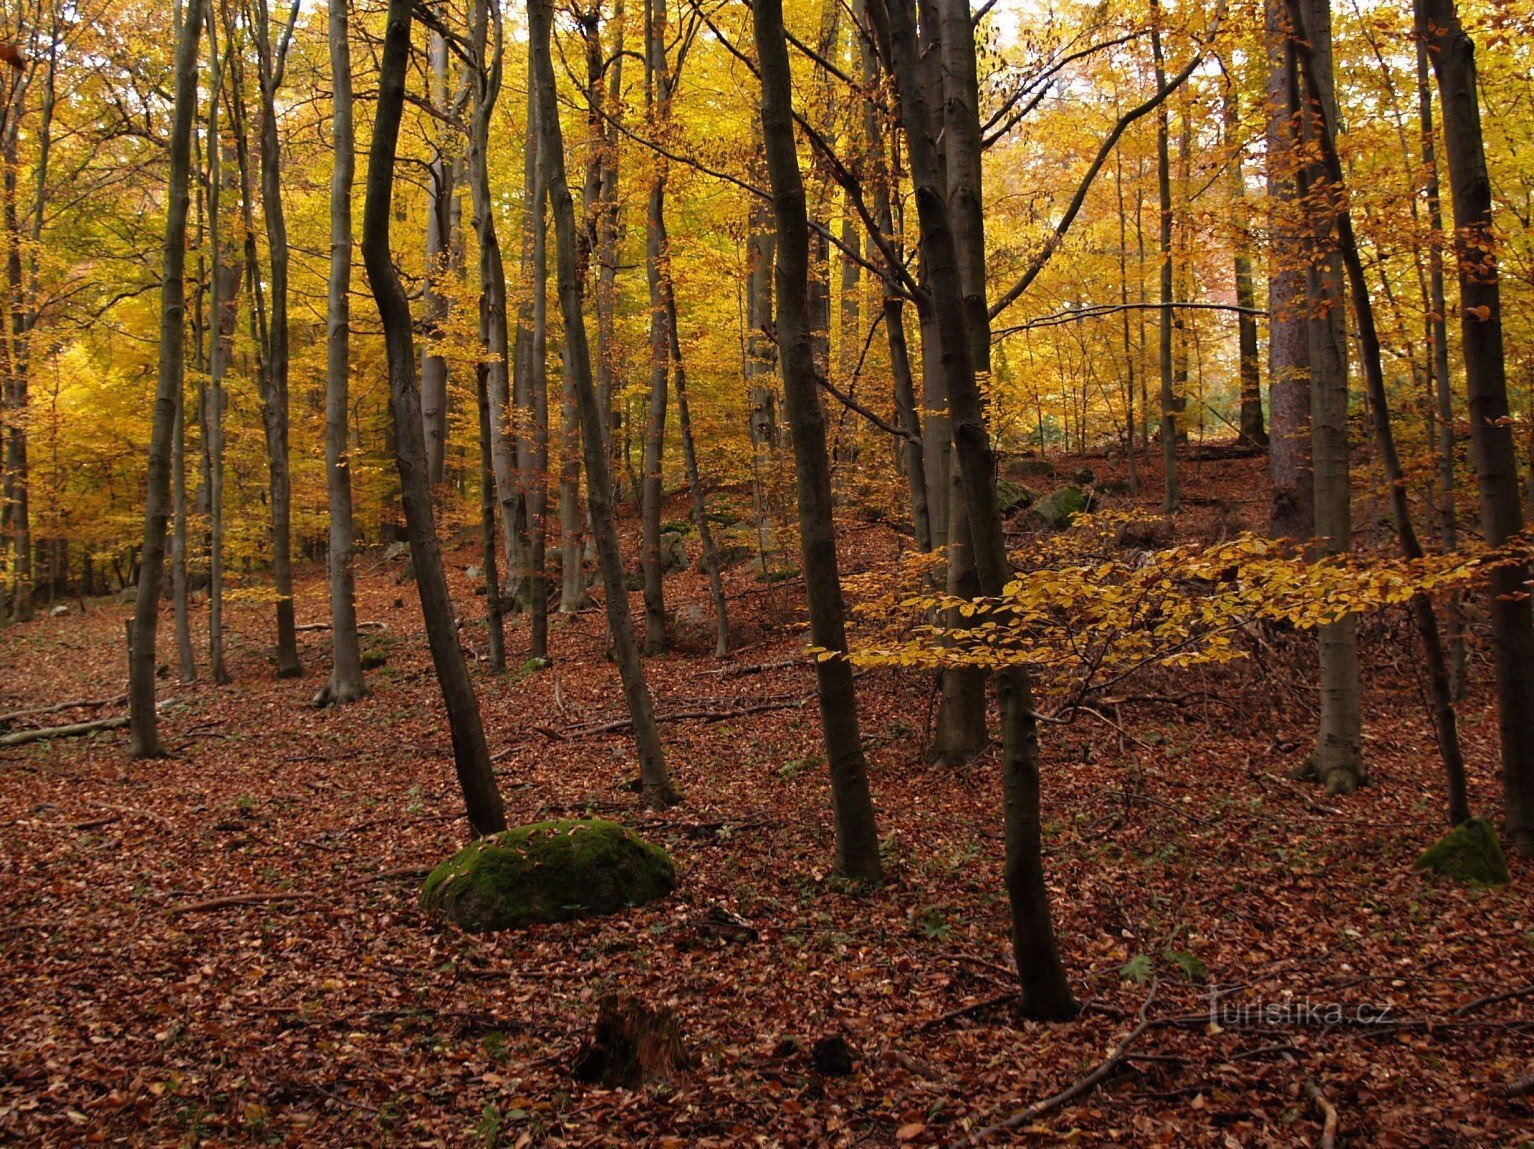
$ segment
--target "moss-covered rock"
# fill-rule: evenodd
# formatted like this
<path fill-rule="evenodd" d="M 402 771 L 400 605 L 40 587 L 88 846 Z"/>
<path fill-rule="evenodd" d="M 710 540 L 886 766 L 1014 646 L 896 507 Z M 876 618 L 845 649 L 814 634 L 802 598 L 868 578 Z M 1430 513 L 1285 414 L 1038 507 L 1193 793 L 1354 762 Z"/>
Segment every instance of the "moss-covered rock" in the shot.
<path fill-rule="evenodd" d="M 1418 869 L 1434 872 L 1471 885 L 1482 886 L 1505 885 L 1510 879 L 1505 857 L 1492 826 L 1483 819 L 1471 819 L 1455 828 L 1419 856 L 1416 863 Z"/>
<path fill-rule="evenodd" d="M 1075 515 L 1089 508 L 1089 498 L 1079 486 L 1069 485 L 1060 488 L 1037 500 L 1030 509 L 1030 514 L 1050 528 L 1059 530 L 1069 526 Z"/>
<path fill-rule="evenodd" d="M 1000 508 L 1004 515 L 1029 507 L 1038 500 L 1038 493 L 1025 485 L 1003 478 L 997 481 L 997 495 Z"/>
<path fill-rule="evenodd" d="M 513 828 L 471 844 L 437 867 L 425 880 L 420 905 L 433 915 L 474 933 L 527 927 L 535 922 L 552 923 L 587 916 L 610 914 L 626 906 L 640 904 L 668 894 L 676 885 L 676 869 L 666 851 L 644 841 L 623 825 L 604 819 L 547 821 Z"/>

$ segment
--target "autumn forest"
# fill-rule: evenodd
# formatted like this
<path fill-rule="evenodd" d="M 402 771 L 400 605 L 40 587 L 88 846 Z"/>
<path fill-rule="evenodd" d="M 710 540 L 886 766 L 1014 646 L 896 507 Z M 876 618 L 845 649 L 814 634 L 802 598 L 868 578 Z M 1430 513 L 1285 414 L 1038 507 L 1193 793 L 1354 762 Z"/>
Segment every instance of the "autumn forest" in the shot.
<path fill-rule="evenodd" d="M 1534 4 L 1527 0 L 1136 0 L 34 0 L 0 0 L 0 1145 L 254 1145 L 1517 1145 L 1534 1120 L 1534 229 Z"/>

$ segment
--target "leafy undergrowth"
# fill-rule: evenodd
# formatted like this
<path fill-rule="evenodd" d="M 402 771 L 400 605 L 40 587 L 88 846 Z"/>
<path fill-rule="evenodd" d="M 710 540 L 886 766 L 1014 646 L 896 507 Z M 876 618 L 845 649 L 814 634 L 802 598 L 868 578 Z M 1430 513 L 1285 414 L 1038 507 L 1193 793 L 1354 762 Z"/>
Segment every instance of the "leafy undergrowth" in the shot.
<path fill-rule="evenodd" d="M 954 1142 L 1082 1079 L 1145 1017 L 1153 1021 L 1104 1085 L 1005 1136 L 1094 1143 L 1250 1146 L 1318 1143 L 1324 1109 L 1305 1089 L 1314 1082 L 1350 1144 L 1485 1146 L 1529 1137 L 1531 1101 L 1505 1098 L 1504 1085 L 1534 1068 L 1534 996 L 1495 996 L 1534 984 L 1533 872 L 1517 858 L 1506 889 L 1463 888 L 1414 870 L 1413 859 L 1442 833 L 1437 759 L 1404 620 L 1391 614 L 1363 625 L 1370 789 L 1336 800 L 1285 777 L 1304 755 L 1313 722 L 1305 641 L 1268 635 L 1253 661 L 1137 681 L 1139 700 L 1044 731 L 1047 867 L 1067 966 L 1088 1011 L 1072 1025 L 1036 1025 L 1011 1018 L 995 755 L 957 772 L 924 762 L 930 679 L 883 669 L 859 680 L 890 881 L 875 893 L 848 892 L 827 874 L 832 828 L 808 664 L 796 662 L 799 584 L 730 576 L 738 649 L 731 662 L 676 652 L 649 663 L 659 710 L 724 713 L 662 728 L 684 806 L 657 816 L 636 808 L 633 751 L 623 730 L 588 732 L 623 716 L 597 610 L 556 625 L 551 670 L 475 679 L 512 820 L 595 815 L 623 820 L 672 852 L 682 883 L 671 897 L 613 917 L 476 937 L 433 926 L 415 905 L 422 873 L 464 844 L 466 830 L 412 588 L 375 554 L 360 567 L 360 612 L 386 665 L 369 673 L 370 698 L 335 712 L 307 706 L 325 669 L 326 634 L 302 632 L 306 679 L 278 682 L 270 672 L 266 607 L 231 609 L 231 688 L 162 682 L 170 760 L 130 763 L 123 731 L 0 751 L 0 1141 L 19 1144 L 873 1144 Z M 0 710 L 120 692 L 124 607 L 104 600 L 79 613 L 0 631 Z M 568 1070 L 602 995 L 615 990 L 676 1010 L 694 1067 L 676 1086 L 633 1092 L 577 1085 Z M 1476 811 L 1500 817 L 1487 651 L 1477 647 L 1463 724 Z M 1191 496 L 1254 488 L 1252 503 L 1196 506 L 1187 522 L 1261 510 L 1249 462 L 1212 465 L 1188 476 Z M 903 540 L 882 524 L 848 524 L 844 565 L 855 570 L 895 560 Z M 485 647 L 464 550 L 450 555 L 467 648 Z M 839 1033 L 857 1055 L 851 1076 L 825 1078 L 811 1068 L 810 1046 Z M 297 592 L 300 623 L 326 619 L 322 574 L 311 570 Z M 668 579 L 672 602 L 705 601 L 701 575 Z"/>

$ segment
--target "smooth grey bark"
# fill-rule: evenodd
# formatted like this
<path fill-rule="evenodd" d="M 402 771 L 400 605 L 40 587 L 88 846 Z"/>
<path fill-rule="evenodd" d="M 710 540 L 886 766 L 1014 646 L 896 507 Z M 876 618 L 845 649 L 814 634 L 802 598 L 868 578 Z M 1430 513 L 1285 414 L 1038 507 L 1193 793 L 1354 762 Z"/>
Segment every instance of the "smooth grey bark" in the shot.
<path fill-rule="evenodd" d="M 488 162 L 490 122 L 503 78 L 504 43 L 502 18 L 497 0 L 475 0 L 471 12 L 471 47 L 475 68 L 472 80 L 473 102 L 468 163 L 473 225 L 479 244 L 479 299 L 478 334 L 481 350 L 476 378 L 481 460 L 481 523 L 487 618 L 492 669 L 499 671 L 505 667 L 504 609 L 497 551 L 496 511 L 501 508 L 503 536 L 510 550 L 515 480 L 515 448 L 505 428 L 509 405 L 505 271 L 492 202 Z"/>
<path fill-rule="evenodd" d="M 192 133 L 196 114 L 199 46 L 202 26 L 202 0 L 188 0 L 182 12 L 175 53 L 174 101 L 167 156 L 169 170 L 165 238 L 163 249 L 159 361 L 148 457 L 144 534 L 131 632 L 129 679 L 130 755 L 135 758 L 163 757 L 165 752 L 159 737 L 156 706 L 156 648 L 158 616 L 171 495 L 171 453 L 178 394 L 184 383 L 185 267 Z"/>
<path fill-rule="evenodd" d="M 933 546 L 922 435 L 922 423 L 907 337 L 905 301 L 896 269 L 884 252 L 900 255 L 894 224 L 893 202 L 896 190 L 896 177 L 884 139 L 884 111 L 872 97 L 863 97 L 863 144 L 868 160 L 872 188 L 874 219 L 884 242 L 869 245 L 880 254 L 883 317 L 889 354 L 895 406 L 903 438 L 899 445 L 911 509 L 913 530 L 918 550 L 928 553 Z M 854 37 L 858 50 L 860 77 L 868 92 L 877 92 L 883 71 L 868 31 L 864 0 L 853 0 Z"/>
<path fill-rule="evenodd" d="M 1460 292 L 1461 342 L 1468 392 L 1472 438 L 1485 540 L 1492 547 L 1502 546 L 1523 530 L 1516 452 L 1510 423 L 1491 185 L 1486 165 L 1473 42 L 1463 28 L 1453 0 L 1418 0 L 1416 7 L 1418 34 L 1426 43 L 1438 81 L 1452 203 Z M 1528 565 L 1511 561 L 1493 568 L 1490 577 L 1492 600 L 1490 609 L 1498 691 L 1500 739 L 1507 836 L 1512 849 L 1526 857 L 1534 856 L 1534 610 L 1527 592 Z"/>
<path fill-rule="evenodd" d="M 210 328 L 209 381 L 204 412 L 209 474 L 209 674 L 218 685 L 231 682 L 224 658 L 223 608 L 224 516 L 224 382 L 238 316 L 238 288 L 242 276 L 236 242 L 225 236 L 220 213 L 223 190 L 233 187 L 234 172 L 224 167 L 219 107 L 224 90 L 214 10 L 209 4 L 206 25 L 209 47 L 209 102 L 207 136 L 209 176 L 208 205 L 208 242 L 212 257 L 209 299 Z"/>
<path fill-rule="evenodd" d="M 269 262 L 269 314 L 265 326 L 265 340 L 258 374 L 268 452 L 273 574 L 276 594 L 277 676 L 298 677 L 302 671 L 297 652 L 292 575 L 291 536 L 292 485 L 289 440 L 289 247 L 282 195 L 281 150 L 278 129 L 277 97 L 300 4 L 295 0 L 279 40 L 274 43 L 267 0 L 256 0 L 254 33 L 261 104 L 260 131 L 260 186 Z"/>
<path fill-rule="evenodd" d="M 456 771 L 472 831 L 479 836 L 505 829 L 505 814 L 489 756 L 477 699 L 460 644 L 442 562 L 426 465 L 419 394 L 415 378 L 416 356 L 410 307 L 394 265 L 389 241 L 394 172 L 409 60 L 412 0 L 389 0 L 379 67 L 375 117 L 367 174 L 361 250 L 367 275 L 384 328 L 390 385 L 391 413 L 397 436 L 397 462 L 408 539 L 429 646 L 448 717 Z"/>
<path fill-rule="evenodd" d="M 1163 478 L 1162 514 L 1169 517 L 1177 514 L 1180 507 L 1177 466 L 1178 404 L 1174 366 L 1175 307 L 1173 234 L 1174 212 L 1171 188 L 1169 134 L 1169 108 L 1163 100 L 1156 110 L 1156 139 L 1160 269 L 1159 274 L 1160 297 L 1158 357 L 1160 384 L 1160 424 Z M 1157 90 L 1167 87 L 1160 30 L 1161 10 L 1159 3 L 1152 0 L 1152 41 Z"/>
<path fill-rule="evenodd" d="M 448 273 L 450 214 L 456 165 L 439 139 L 447 129 L 439 125 L 427 176 L 427 218 L 425 240 L 425 271 L 422 288 L 422 317 L 423 338 L 420 389 L 429 484 L 436 490 L 444 482 L 447 436 L 447 362 L 437 346 L 447 320 L 448 304 L 438 287 L 443 277 Z M 429 96 L 434 111 L 443 118 L 449 114 L 448 43 L 442 32 L 432 29 L 428 40 Z M 443 13 L 440 6 L 430 6 L 439 20 Z"/>
<path fill-rule="evenodd" d="M 1300 149 L 1300 105 L 1286 0 L 1265 0 L 1265 37 L 1269 61 L 1266 167 L 1270 223 L 1268 281 L 1269 341 L 1269 468 L 1272 490 L 1269 526 L 1271 536 L 1303 540 L 1315 534 L 1313 485 L 1311 477 L 1310 360 L 1305 272 L 1304 216 L 1296 183 L 1303 161 Z"/>
<path fill-rule="evenodd" d="M 333 108 L 332 131 L 333 166 L 330 193 L 330 275 L 327 287 L 326 428 L 325 442 L 329 531 L 328 575 L 332 642 L 332 672 L 328 683 L 315 699 L 318 705 L 356 701 L 364 692 L 355 606 L 354 570 L 355 552 L 350 463 L 348 457 L 350 342 L 350 289 L 352 270 L 352 198 L 355 168 L 355 139 L 347 0 L 330 0 L 328 38 L 332 72 Z"/>
<path fill-rule="evenodd" d="M 775 245 L 770 205 L 754 197 L 749 208 L 747 245 L 744 371 L 749 409 L 749 429 L 753 452 L 752 496 L 760 565 L 763 573 L 777 569 L 779 559 L 772 480 L 776 467 L 779 436 L 776 396 L 772 383 L 778 351 L 768 334 L 773 325 L 773 288 Z"/>
<path fill-rule="evenodd" d="M 179 681 L 185 684 L 196 680 L 196 664 L 191 639 L 188 594 L 187 559 L 188 510 L 186 483 L 185 446 L 186 398 L 184 384 L 177 394 L 172 439 L 172 504 L 171 569 L 174 632 L 178 655 Z"/>
<path fill-rule="evenodd" d="M 651 697 L 633 632 L 612 505 L 611 476 L 603 428 L 605 420 L 595 390 L 581 297 L 577 252 L 577 224 L 564 161 L 562 132 L 557 113 L 555 80 L 550 47 L 552 7 L 548 0 L 528 0 L 530 76 L 539 114 L 540 149 L 546 165 L 546 182 L 555 224 L 558 293 L 565 326 L 568 367 L 575 384 L 580 411 L 588 503 L 603 579 L 607 616 L 635 739 L 645 800 L 653 808 L 666 808 L 679 800 L 666 768 Z"/>
<path fill-rule="evenodd" d="M 670 358 L 668 327 L 661 289 L 661 265 L 665 259 L 664 212 L 667 176 L 666 158 L 653 156 L 652 178 L 647 199 L 645 261 L 650 310 L 649 327 L 650 373 L 640 479 L 641 547 L 645 633 L 644 650 L 647 655 L 663 653 L 667 645 L 661 541 L 664 449 Z M 670 84 L 666 58 L 666 0 L 646 0 L 645 96 L 651 132 L 664 135 L 669 120 Z"/>
<path fill-rule="evenodd" d="M 892 62 L 908 144 L 911 178 L 920 226 L 923 263 L 930 280 L 946 392 L 950 402 L 955 460 L 962 479 L 981 594 L 999 599 L 1012 572 L 1006 557 L 1002 517 L 997 500 L 994 462 L 981 394 L 970 362 L 960 273 L 936 149 L 924 129 L 929 120 L 920 72 L 914 12 L 908 0 L 874 0 L 868 6 Z M 1005 873 L 1012 920 L 1012 941 L 1020 982 L 1020 1008 L 1025 1016 L 1040 1020 L 1065 1020 L 1079 1012 L 1059 957 L 1044 878 L 1039 783 L 1039 755 L 1031 678 L 1025 666 L 1016 666 L 996 674 L 1002 713 L 1002 755 L 1006 852 Z M 757 0 L 758 21 L 765 1 Z"/>
<path fill-rule="evenodd" d="M 1289 0 L 1298 33 L 1297 46 L 1306 64 L 1303 71 L 1310 100 L 1322 110 L 1315 128 L 1324 168 L 1334 194 L 1336 228 L 1339 253 L 1346 268 L 1370 402 L 1373 431 L 1389 489 L 1398 545 L 1406 559 L 1419 559 L 1424 555 L 1410 515 L 1407 482 L 1395 443 L 1384 376 L 1380 343 L 1364 268 L 1347 203 L 1344 172 L 1336 149 L 1332 111 L 1327 105 L 1310 45 L 1316 44 L 1300 0 Z M 1410 598 L 1409 606 L 1423 645 L 1433 720 L 1446 775 L 1447 819 L 1451 827 L 1471 819 L 1463 755 L 1459 739 L 1447 660 L 1430 597 L 1421 591 Z"/>
<path fill-rule="evenodd" d="M 882 880 L 877 827 L 860 731 L 851 664 L 846 658 L 845 611 L 840 586 L 824 417 L 818 391 L 809 305 L 810 241 L 807 206 L 794 133 L 791 75 L 780 0 L 756 0 L 753 6 L 753 27 L 762 89 L 760 115 L 776 230 L 776 281 L 779 366 L 795 462 L 801 543 L 812 643 L 834 655 L 816 660 L 817 688 L 831 783 L 835 828 L 835 872 L 854 881 L 876 883 Z"/>
<path fill-rule="evenodd" d="M 1308 214 L 1306 279 L 1311 397 L 1312 466 L 1315 527 L 1322 555 L 1342 556 L 1352 550 L 1351 474 L 1348 429 L 1349 395 L 1343 267 L 1333 202 L 1341 193 L 1323 163 L 1312 163 L 1297 174 L 1297 189 Z M 1313 756 L 1300 775 L 1323 783 L 1328 794 L 1349 793 L 1367 781 L 1361 757 L 1362 742 L 1355 616 L 1350 615 L 1318 628 L 1319 704 L 1317 743 Z M 1307 144 L 1317 145 L 1328 122 L 1336 123 L 1337 109 L 1333 79 L 1330 0 L 1302 0 L 1300 6 L 1290 2 L 1295 54 L 1304 58 L 1303 124 Z"/>
<path fill-rule="evenodd" d="M 1441 186 L 1436 144 L 1430 71 L 1426 43 L 1417 37 L 1417 85 L 1425 202 L 1429 228 L 1428 257 L 1428 297 L 1425 301 L 1429 374 L 1436 425 L 1434 439 L 1439 505 L 1439 536 L 1446 552 L 1459 550 L 1456 471 L 1455 401 L 1450 365 L 1443 252 L 1445 248 Z M 1456 589 L 1447 595 L 1446 627 L 1449 647 L 1451 691 L 1456 701 L 1462 698 L 1466 685 L 1466 649 L 1462 594 Z"/>
<path fill-rule="evenodd" d="M 693 520 L 699 536 L 703 564 L 709 580 L 709 588 L 715 621 L 715 657 L 724 658 L 729 651 L 729 622 L 718 551 L 708 517 L 706 495 L 701 477 L 692 425 L 685 364 L 680 337 L 675 292 L 668 263 L 663 276 L 663 299 L 667 315 L 672 362 L 671 367 L 677 398 L 678 419 L 685 472 L 689 486 Z"/>
<path fill-rule="evenodd" d="M 1234 76 L 1227 76 L 1222 105 L 1225 143 L 1230 152 L 1228 180 L 1234 244 L 1232 260 L 1236 303 L 1242 309 L 1237 315 L 1240 392 L 1240 436 L 1253 446 L 1265 446 L 1268 442 L 1263 412 L 1256 295 L 1251 252 L 1250 222 L 1241 131 L 1239 96 Z"/>

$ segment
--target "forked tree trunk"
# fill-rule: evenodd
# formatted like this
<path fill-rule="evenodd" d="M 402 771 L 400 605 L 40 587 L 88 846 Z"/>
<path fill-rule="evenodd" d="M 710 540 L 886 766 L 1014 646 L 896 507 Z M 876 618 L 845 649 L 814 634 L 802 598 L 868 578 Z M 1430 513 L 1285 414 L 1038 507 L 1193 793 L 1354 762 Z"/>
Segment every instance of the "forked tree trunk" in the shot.
<path fill-rule="evenodd" d="M 365 693 L 356 620 L 353 564 L 355 557 L 351 475 L 347 449 L 349 436 L 350 290 L 352 267 L 352 195 L 355 167 L 352 84 L 347 0 L 334 0 L 329 9 L 329 39 L 333 94 L 333 162 L 330 211 L 330 276 L 327 288 L 326 464 L 329 523 L 328 573 L 332 639 L 332 671 L 328 684 L 315 700 L 320 704 L 353 702 Z"/>
<path fill-rule="evenodd" d="M 1427 43 L 1439 86 L 1455 227 L 1455 250 L 1459 271 L 1462 350 L 1468 387 L 1472 439 L 1486 543 L 1502 547 L 1523 529 L 1516 454 L 1510 422 L 1491 193 L 1480 120 L 1474 45 L 1461 24 L 1453 0 L 1417 0 L 1418 33 Z M 1493 568 L 1491 614 L 1499 704 L 1499 723 L 1507 836 L 1512 847 L 1523 856 L 1534 856 L 1534 607 L 1527 592 L 1529 566 L 1512 561 Z"/>
<path fill-rule="evenodd" d="M 577 225 L 566 173 L 550 43 L 553 12 L 549 0 L 528 0 L 530 76 L 538 111 L 541 150 L 546 164 L 547 185 L 555 222 L 558 290 L 565 329 L 569 369 L 575 384 L 580 411 L 588 501 L 601 566 L 608 619 L 635 738 L 645 799 L 652 808 L 666 808 L 679 800 L 667 771 L 653 706 L 633 632 L 612 505 L 611 478 L 603 428 L 604 420 L 593 382 L 589 347 L 581 304 L 577 256 Z"/>
<path fill-rule="evenodd" d="M 447 712 L 458 780 L 464 795 L 470 827 L 479 836 L 505 829 L 504 810 L 490 761 L 477 699 L 456 631 L 453 609 L 443 568 L 427 474 L 419 395 L 414 375 L 416 359 L 410 306 L 394 266 L 390 244 L 390 222 L 395 163 L 409 61 L 412 0 L 390 0 L 379 67 L 375 119 L 367 174 L 362 247 L 365 268 L 385 332 L 392 414 L 398 445 L 397 462 L 411 556 L 431 654 Z"/>
<path fill-rule="evenodd" d="M 911 176 L 920 225 L 923 263 L 931 282 L 935 324 L 951 411 L 956 462 L 961 473 L 982 595 L 1000 598 L 1011 573 L 1005 552 L 1002 516 L 997 500 L 994 461 L 981 397 L 970 360 L 962 302 L 963 293 L 936 150 L 925 131 L 928 115 L 920 72 L 914 12 L 909 0 L 874 0 L 868 7 L 891 59 L 908 143 Z M 1079 1012 L 1058 954 L 1044 878 L 1039 786 L 1039 757 L 1031 679 L 1026 667 L 1018 666 L 997 674 L 1002 713 L 1006 880 L 1012 919 L 1012 941 L 1020 979 L 1022 1012 L 1034 1019 L 1069 1019 Z M 757 0 L 758 22 L 765 2 Z"/>
<path fill-rule="evenodd" d="M 817 686 L 835 813 L 835 869 L 838 874 L 856 881 L 876 883 L 883 879 L 876 823 L 861 737 L 851 663 L 846 659 L 845 614 L 839 577 L 824 419 L 818 392 L 808 304 L 810 242 L 807 211 L 794 134 L 791 75 L 780 0 L 756 0 L 753 6 L 754 33 L 762 85 L 761 121 L 777 231 L 777 321 L 779 364 L 795 458 L 802 561 L 808 599 L 811 642 L 832 655 L 816 661 Z"/>
<path fill-rule="evenodd" d="M 131 755 L 135 758 L 161 757 L 165 753 L 158 732 L 156 705 L 156 637 L 171 493 L 171 452 L 178 393 L 183 384 L 185 315 L 184 277 L 192 132 L 197 100 L 198 54 L 202 24 L 202 0 L 188 0 L 182 15 L 175 55 L 175 92 L 168 151 L 169 175 L 161 295 L 160 353 L 148 459 L 144 537 L 131 633 L 129 697 Z"/>

